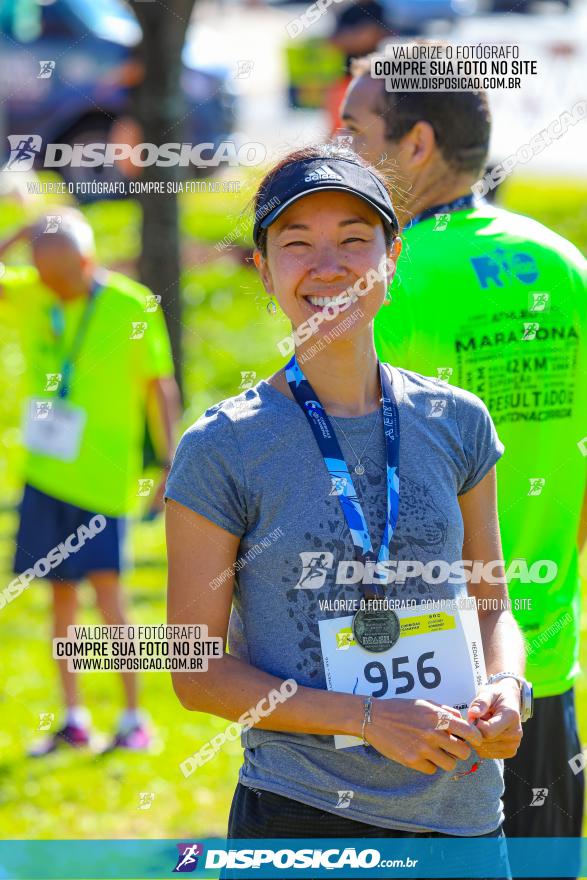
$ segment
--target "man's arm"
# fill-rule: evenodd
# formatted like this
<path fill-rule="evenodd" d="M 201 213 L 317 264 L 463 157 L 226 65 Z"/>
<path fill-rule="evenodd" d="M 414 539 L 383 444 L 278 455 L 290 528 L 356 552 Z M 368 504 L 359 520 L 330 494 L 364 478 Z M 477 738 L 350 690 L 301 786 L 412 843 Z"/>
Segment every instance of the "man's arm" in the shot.
<path fill-rule="evenodd" d="M 468 593 L 479 602 L 484 599 L 497 600 L 498 610 L 479 610 L 478 614 L 488 675 L 507 671 L 524 676 L 525 652 L 523 637 L 509 607 L 497 511 L 496 473 L 494 467 L 476 486 L 459 498 L 464 525 L 463 560 L 499 561 L 494 567 L 495 580 L 469 584 Z M 508 678 L 491 685 L 483 686 L 469 708 L 468 719 L 476 723 L 486 742 L 477 751 L 481 757 L 501 758 L 512 757 L 518 749 L 522 734 L 520 719 L 520 687 L 514 678 Z"/>
<path fill-rule="evenodd" d="M 161 481 L 155 493 L 150 510 L 151 515 L 157 513 L 163 509 L 165 484 L 175 447 L 176 429 L 179 421 L 181 410 L 181 402 L 179 389 L 174 376 L 153 378 L 148 382 L 146 408 L 148 425 L 158 459 L 162 463 L 164 471 Z"/>
<path fill-rule="evenodd" d="M 30 227 L 23 227 L 11 236 L 0 243 L 0 260 L 8 250 L 20 241 L 24 241 L 28 239 L 30 231 Z M 5 288 L 2 282 L 2 277 L 4 274 L 4 267 L 0 267 L 3 271 L 0 271 L 0 299 L 3 299 L 5 294 Z"/>
<path fill-rule="evenodd" d="M 159 461 L 166 465 L 171 463 L 175 446 L 175 432 L 180 416 L 181 406 L 179 389 L 174 376 L 153 378 L 148 382 L 147 391 L 147 416 L 151 433 Z"/>
<path fill-rule="evenodd" d="M 0 258 L 3 257 L 6 252 L 16 244 L 20 242 L 28 241 L 31 233 L 31 226 L 24 226 L 11 236 L 0 243 Z"/>

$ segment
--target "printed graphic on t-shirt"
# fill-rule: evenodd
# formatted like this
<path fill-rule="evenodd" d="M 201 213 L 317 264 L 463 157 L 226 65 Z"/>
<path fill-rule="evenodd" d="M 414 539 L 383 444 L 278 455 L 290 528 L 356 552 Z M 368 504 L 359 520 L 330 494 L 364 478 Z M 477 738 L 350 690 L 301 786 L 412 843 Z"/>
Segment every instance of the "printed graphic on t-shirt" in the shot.
<path fill-rule="evenodd" d="M 286 588 L 289 618 L 296 620 L 299 637 L 298 646 L 303 658 L 297 665 L 298 670 L 312 678 L 323 674 L 318 621 L 326 617 L 340 616 L 340 610 L 325 611 L 329 602 L 335 599 L 345 603 L 349 611 L 362 597 L 360 589 L 361 563 L 355 564 L 353 550 L 337 496 L 329 496 L 326 502 L 327 515 L 319 524 L 319 532 L 306 532 L 304 538 L 306 549 L 293 558 L 285 560 L 282 582 Z M 429 487 L 402 476 L 398 524 L 390 548 L 390 558 L 427 561 L 442 557 L 448 526 L 447 515 L 436 505 Z M 370 527 L 374 549 L 378 550 L 385 523 L 386 503 L 383 469 L 365 457 L 366 474 L 353 480 Z M 386 597 L 397 599 L 431 599 L 433 587 L 420 576 L 406 577 L 404 583 L 389 583 L 385 589 Z"/>
<path fill-rule="evenodd" d="M 556 309 L 536 311 L 529 308 L 525 310 L 501 310 L 495 307 L 495 302 L 490 302 L 458 326 L 455 336 L 456 371 L 453 378 L 454 383 L 468 389 L 482 398 L 490 411 L 497 427 L 505 423 L 541 422 L 572 417 L 573 395 L 577 379 L 576 375 L 579 341 L 577 330 L 565 315 Z M 532 300 L 540 306 L 547 305 L 537 292 Z"/>

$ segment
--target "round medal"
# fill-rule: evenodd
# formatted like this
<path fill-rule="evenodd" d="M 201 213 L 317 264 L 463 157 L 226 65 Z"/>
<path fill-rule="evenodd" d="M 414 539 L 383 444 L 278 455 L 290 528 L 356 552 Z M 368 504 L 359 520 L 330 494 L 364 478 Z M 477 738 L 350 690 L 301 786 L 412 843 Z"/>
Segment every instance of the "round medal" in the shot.
<path fill-rule="evenodd" d="M 378 610 L 368 602 L 367 608 L 358 610 L 354 616 L 352 624 L 353 633 L 357 643 L 367 651 L 377 653 L 389 650 L 396 644 L 400 636 L 400 625 L 399 618 L 392 609 Z"/>

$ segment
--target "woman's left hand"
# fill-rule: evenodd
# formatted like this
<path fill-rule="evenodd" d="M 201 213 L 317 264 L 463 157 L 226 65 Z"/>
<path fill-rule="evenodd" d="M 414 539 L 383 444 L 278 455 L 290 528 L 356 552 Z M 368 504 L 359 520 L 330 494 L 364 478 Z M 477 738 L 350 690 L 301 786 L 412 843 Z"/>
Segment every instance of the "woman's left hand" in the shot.
<path fill-rule="evenodd" d="M 511 758 L 516 754 L 523 734 L 520 717 L 520 689 L 516 679 L 505 679 L 497 683 L 483 687 L 468 709 L 467 720 L 475 724 L 483 736 L 483 743 L 475 748 L 481 758 Z"/>

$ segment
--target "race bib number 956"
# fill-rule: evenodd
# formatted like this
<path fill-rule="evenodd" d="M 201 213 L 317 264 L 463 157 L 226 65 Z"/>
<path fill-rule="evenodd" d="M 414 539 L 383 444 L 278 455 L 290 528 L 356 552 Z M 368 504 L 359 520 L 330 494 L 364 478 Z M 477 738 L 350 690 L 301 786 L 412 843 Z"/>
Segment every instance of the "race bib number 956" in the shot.
<path fill-rule="evenodd" d="M 410 699 L 423 699 L 461 709 L 466 708 L 474 697 L 480 685 L 487 681 L 477 611 L 473 608 L 456 608 L 449 613 L 442 611 L 431 612 L 412 607 L 395 609 L 400 622 L 400 638 L 391 650 L 375 654 L 367 651 L 355 642 L 352 630 L 352 616 L 320 621 L 319 625 L 327 688 L 332 691 L 368 695 L 383 699 L 399 698 Z M 337 735 L 334 742 L 338 749 L 360 744 L 361 740 L 356 737 Z"/>

